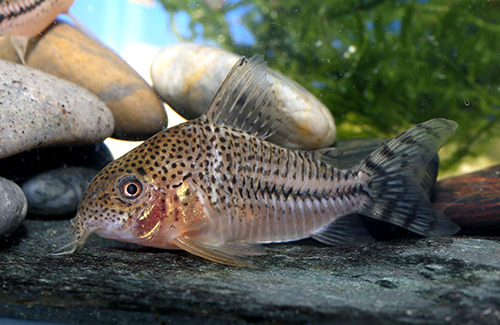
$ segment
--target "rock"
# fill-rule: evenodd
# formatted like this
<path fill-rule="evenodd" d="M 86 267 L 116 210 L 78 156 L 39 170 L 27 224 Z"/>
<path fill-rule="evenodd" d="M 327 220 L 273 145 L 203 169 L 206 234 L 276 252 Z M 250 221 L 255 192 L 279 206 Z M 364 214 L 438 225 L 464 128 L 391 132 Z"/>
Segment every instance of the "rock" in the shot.
<path fill-rule="evenodd" d="M 439 209 L 453 221 L 461 227 L 460 234 L 477 235 L 485 235 L 496 236 L 500 235 L 500 165 L 498 165 L 487 169 L 473 173 L 439 181 L 436 185 L 434 200 L 434 205 Z"/>
<path fill-rule="evenodd" d="M 154 87 L 160 96 L 175 110 L 184 117 L 190 119 L 197 117 L 205 111 L 226 75 L 240 56 L 226 51 L 209 46 L 191 43 L 182 43 L 167 47 L 158 54 L 152 63 L 151 72 Z M 274 70 L 268 69 L 270 82 L 272 82 L 278 100 L 282 102 L 286 110 L 287 128 L 269 140 L 286 147 L 296 149 L 315 149 L 331 145 L 335 139 L 336 131 L 334 120 L 328 108 L 300 85 Z"/>
<path fill-rule="evenodd" d="M 49 322 L 108 324 L 243 324 L 247 323 L 280 324 L 500 324 L 500 238 L 444 237 L 397 241 L 360 246 L 336 247 L 323 245 L 309 240 L 290 243 L 266 245 L 269 254 L 252 258 L 257 268 L 241 268 L 222 265 L 198 258 L 186 252 L 153 249 L 90 236 L 86 246 L 72 255 L 52 256 L 47 254 L 58 245 L 53 241 L 68 229 L 68 221 L 48 221 L 26 220 L 23 225 L 24 232 L 17 241 L 0 241 L 0 316 Z"/>
<path fill-rule="evenodd" d="M 60 168 L 75 167 L 87 167 L 99 170 L 112 161 L 113 157 L 107 146 L 103 143 L 81 146 L 74 146 L 51 148 L 36 149 L 27 151 L 4 159 L 0 159 L 0 176 L 7 178 L 19 184 L 26 182 L 27 180 L 47 171 Z"/>
<path fill-rule="evenodd" d="M 96 94 L 111 110 L 115 119 L 115 130 L 113 137 L 128 140 L 143 140 L 158 132 L 167 125 L 167 116 L 163 105 L 149 85 L 122 59 L 111 50 L 98 41 L 94 40 L 67 23 L 59 21 L 52 25 L 39 37 L 32 39 L 29 44 L 26 59 L 29 66 L 70 81 Z M 0 43 L 0 58 L 16 62 L 20 62 L 8 39 L 2 39 Z"/>
<path fill-rule="evenodd" d="M 31 149 L 52 146 L 87 144 L 102 141 L 113 133 L 114 125 L 114 120 L 111 113 L 102 101 L 86 90 L 66 81 L 28 67 L 0 60 L 0 130 L 2 137 L 0 144 L 0 159 Z"/>
<path fill-rule="evenodd" d="M 92 145 L 36 149 L 5 158 L 0 160 L 0 175 L 22 185 L 29 203 L 28 208 L 28 213 L 53 217 L 58 216 L 67 217 L 76 210 L 82 192 L 96 173 L 113 160 L 112 154 L 104 143 Z"/>
<path fill-rule="evenodd" d="M 55 169 L 42 173 L 20 184 L 28 202 L 28 212 L 34 214 L 49 216 L 62 215 L 76 212 L 81 197 L 90 182 L 99 170 L 93 168 L 83 167 L 68 167 Z"/>
<path fill-rule="evenodd" d="M 27 213 L 27 200 L 21 188 L 13 182 L 1 177 L 0 178 L 0 236 L 7 235 L 11 233 L 19 227 L 24 220 Z"/>

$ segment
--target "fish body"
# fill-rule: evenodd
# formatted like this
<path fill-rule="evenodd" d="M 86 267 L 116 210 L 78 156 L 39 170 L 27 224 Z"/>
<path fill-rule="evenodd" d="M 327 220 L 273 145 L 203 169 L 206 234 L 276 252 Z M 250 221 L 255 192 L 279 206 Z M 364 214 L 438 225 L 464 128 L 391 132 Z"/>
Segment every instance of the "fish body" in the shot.
<path fill-rule="evenodd" d="M 0 35 L 12 35 L 23 36 L 29 39 L 37 35 L 51 24 L 59 14 L 68 12 L 70 6 L 73 4 L 74 0 L 0 0 Z"/>
<path fill-rule="evenodd" d="M 25 59 L 28 41 L 46 29 L 49 25 L 53 23 L 59 14 L 68 14 L 78 27 L 85 32 L 89 33 L 84 25 L 75 17 L 69 15 L 69 9 L 75 0 L 0 0 L 0 36 L 10 36 L 11 43 L 21 60 L 23 64 L 26 64 Z M 154 1 L 150 0 L 129 0 L 149 7 L 154 6 Z"/>
<path fill-rule="evenodd" d="M 24 59 L 29 39 L 39 34 L 53 22 L 60 13 L 67 13 L 74 0 L 0 0 L 0 36 L 10 36 L 11 42 L 22 61 L 25 65 Z"/>
<path fill-rule="evenodd" d="M 338 149 L 330 148 L 313 151 L 292 150 L 280 147 L 264 140 L 280 129 L 284 122 L 280 118 L 280 111 L 266 77 L 266 67 L 261 58 L 255 57 L 248 61 L 244 58 L 238 61 L 224 81 L 205 114 L 199 118 L 160 132 L 129 153 L 105 167 L 93 180 L 82 197 L 77 215 L 71 222 L 72 242 L 59 250 L 59 254 L 73 252 L 92 232 L 104 237 L 160 248 L 182 249 L 220 263 L 242 266 L 251 265 L 244 257 L 265 253 L 259 244 L 290 241 L 311 237 L 326 244 L 349 245 L 371 242 L 372 238 L 356 214 L 361 214 L 400 226 L 422 235 L 431 236 L 454 234 L 459 228 L 433 207 L 420 184 L 430 161 L 458 125 L 453 121 L 437 119 L 415 126 L 376 150 L 350 169 L 335 168 L 339 155 Z"/>

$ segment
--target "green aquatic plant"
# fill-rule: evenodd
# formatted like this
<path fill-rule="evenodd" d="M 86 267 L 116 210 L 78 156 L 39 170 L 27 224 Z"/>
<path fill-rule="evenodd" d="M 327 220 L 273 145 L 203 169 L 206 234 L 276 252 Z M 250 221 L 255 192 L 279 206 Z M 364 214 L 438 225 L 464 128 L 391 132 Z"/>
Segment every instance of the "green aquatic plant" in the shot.
<path fill-rule="evenodd" d="M 183 40 L 195 40 L 215 45 L 242 55 L 265 54 L 270 66 L 299 82 L 324 102 L 334 114 L 338 128 L 338 138 L 365 137 L 390 137 L 414 124 L 436 117 L 443 117 L 457 121 L 460 126 L 455 136 L 449 140 L 449 151 L 442 163 L 443 170 L 452 168 L 465 156 L 476 156 L 485 152 L 500 135 L 500 1 L 496 0 L 454 1 L 445 0 L 425 1 L 343 0 L 333 1 L 311 0 L 231 1 L 215 0 L 193 1 L 174 1 L 160 0 L 172 17 L 180 12 L 190 15 L 188 34 L 176 30 L 175 19 L 171 19 L 172 29 Z"/>

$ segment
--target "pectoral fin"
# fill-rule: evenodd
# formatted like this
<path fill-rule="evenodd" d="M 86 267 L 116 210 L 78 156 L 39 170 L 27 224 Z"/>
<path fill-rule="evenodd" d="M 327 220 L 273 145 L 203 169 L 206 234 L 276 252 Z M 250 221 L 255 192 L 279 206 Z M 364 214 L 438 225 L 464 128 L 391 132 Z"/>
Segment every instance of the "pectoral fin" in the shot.
<path fill-rule="evenodd" d="M 26 65 L 25 58 L 27 47 L 29 40 L 29 38 L 25 36 L 15 35 L 11 35 L 10 38 L 11 43 L 16 52 L 24 65 Z"/>
<path fill-rule="evenodd" d="M 206 192 L 201 189 L 199 185 L 194 183 L 192 179 L 186 179 L 182 186 L 176 188 L 176 193 L 183 192 L 181 200 L 187 200 L 179 204 L 188 203 L 186 206 L 198 208 L 184 211 L 184 215 L 190 215 L 193 221 L 189 225 L 186 230 L 180 232 L 175 239 L 172 240 L 172 244 L 191 253 L 210 260 L 216 262 L 228 265 L 249 267 L 253 266 L 252 262 L 245 259 L 245 256 L 263 255 L 266 253 L 260 244 L 248 244 L 240 242 L 223 242 L 219 227 L 212 228 L 211 222 L 216 222 L 225 218 L 211 201 Z M 188 188 L 191 189 L 190 194 L 186 194 Z"/>
<path fill-rule="evenodd" d="M 242 256 L 259 255 L 265 254 L 265 251 L 259 245 L 250 245 L 241 243 L 228 243 L 217 246 L 208 245 L 196 239 L 192 239 L 184 235 L 176 238 L 173 242 L 178 247 L 198 256 L 223 264 L 235 266 L 248 267 L 252 267 L 254 266 L 252 262 L 243 258 Z"/>

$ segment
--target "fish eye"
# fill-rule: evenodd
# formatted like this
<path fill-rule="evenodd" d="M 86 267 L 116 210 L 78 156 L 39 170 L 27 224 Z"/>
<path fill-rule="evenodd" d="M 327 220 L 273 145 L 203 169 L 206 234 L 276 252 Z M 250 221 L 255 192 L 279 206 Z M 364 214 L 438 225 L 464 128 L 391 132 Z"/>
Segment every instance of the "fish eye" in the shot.
<path fill-rule="evenodd" d="M 126 198 L 129 199 L 133 199 L 138 198 L 141 194 L 143 189 L 142 184 L 137 178 L 133 177 L 128 177 L 121 179 L 118 185 L 118 189 L 121 194 Z"/>

